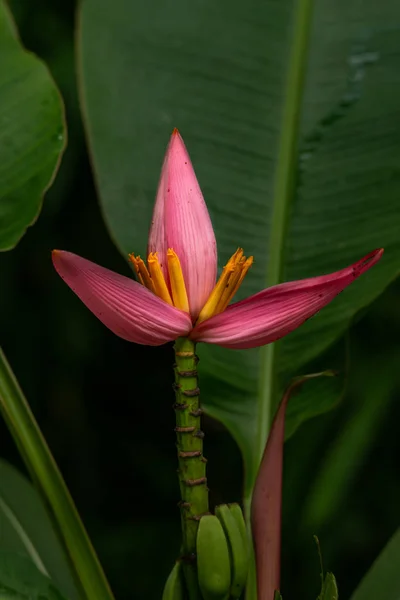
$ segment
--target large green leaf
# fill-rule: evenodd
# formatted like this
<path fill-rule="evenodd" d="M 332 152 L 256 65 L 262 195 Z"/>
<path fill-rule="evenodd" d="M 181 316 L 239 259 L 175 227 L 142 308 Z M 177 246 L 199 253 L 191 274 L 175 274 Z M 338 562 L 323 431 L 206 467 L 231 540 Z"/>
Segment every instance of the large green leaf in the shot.
<path fill-rule="evenodd" d="M 66 140 L 66 136 L 62 100 L 46 67 L 40 60 L 21 46 L 16 30 L 4 0 L 0 0 L 0 196 L 0 250 L 10 249 L 18 242 L 28 226 L 34 222 L 40 211 L 43 195 L 52 182 L 55 175 Z"/>
<path fill-rule="evenodd" d="M 3 600 L 65 600 L 65 598 L 54 585 L 50 578 L 38 569 L 27 557 L 9 553 L 0 552 L 0 598 Z"/>
<path fill-rule="evenodd" d="M 190 2 L 153 0 L 146 2 L 87 0 L 82 5 L 79 33 L 82 98 L 88 135 L 103 212 L 112 236 L 123 253 L 146 250 L 146 235 L 163 154 L 172 127 L 179 127 L 190 151 L 216 230 L 221 265 L 240 244 L 256 261 L 244 284 L 241 296 L 279 282 L 326 273 L 349 264 L 376 247 L 386 246 L 384 259 L 318 315 L 281 342 L 256 351 L 229 351 L 212 347 L 200 347 L 203 399 L 209 413 L 221 419 L 233 433 L 244 455 L 250 489 L 283 382 L 308 371 L 308 364 L 343 334 L 357 311 L 374 299 L 397 274 L 400 255 L 400 167 L 400 37 L 394 25 L 400 17 L 398 0 L 317 0 L 268 0 L 247 4 L 237 0 Z M 291 431 L 303 420 L 321 411 L 321 398 L 328 409 L 339 397 L 330 380 L 317 382 L 318 391 L 292 401 L 288 408 L 287 425 Z"/>
<path fill-rule="evenodd" d="M 5 461 L 0 460 L 0 551 L 25 555 L 43 574 L 48 575 L 70 600 L 79 598 L 66 556 L 57 537 L 42 501 L 36 490 L 31 483 L 14 468 Z"/>
<path fill-rule="evenodd" d="M 375 600 L 379 599 L 392 600 L 400 600 L 400 579 L 399 574 L 400 552 L 400 529 L 398 529 L 376 560 L 359 585 L 349 600 Z"/>

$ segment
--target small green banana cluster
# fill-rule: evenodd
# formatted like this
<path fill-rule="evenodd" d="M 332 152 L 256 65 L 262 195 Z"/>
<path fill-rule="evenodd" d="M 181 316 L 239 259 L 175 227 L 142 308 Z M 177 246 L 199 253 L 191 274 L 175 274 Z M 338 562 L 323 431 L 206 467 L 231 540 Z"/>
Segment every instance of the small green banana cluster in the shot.
<path fill-rule="evenodd" d="M 203 600 L 238 600 L 243 592 L 247 580 L 249 560 L 248 555 L 248 546 L 245 522 L 241 508 L 238 504 L 226 504 L 215 507 L 215 515 L 205 515 L 200 519 L 196 541 L 198 582 Z M 165 584 L 162 600 L 186 600 L 187 596 L 183 570 L 182 560 L 177 560 Z"/>
<path fill-rule="evenodd" d="M 215 515 L 204 515 L 200 520 L 196 540 L 198 581 L 203 600 L 238 600 L 243 592 L 247 580 L 249 559 L 248 554 L 248 546 L 245 522 L 241 508 L 238 504 L 226 504 L 215 507 Z M 186 586 L 184 577 L 182 560 L 177 560 L 165 584 L 162 600 L 186 600 Z"/>
<path fill-rule="evenodd" d="M 162 600 L 186 600 L 186 591 L 184 579 L 184 575 L 182 569 L 182 561 L 178 560 L 175 564 L 166 582 L 163 593 Z"/>
<path fill-rule="evenodd" d="M 237 600 L 241 595 L 247 581 L 248 569 L 248 551 L 246 529 L 242 511 L 238 504 L 226 504 L 215 507 L 215 515 L 204 515 L 200 521 L 197 536 L 197 565 L 199 586 L 204 600 Z"/>

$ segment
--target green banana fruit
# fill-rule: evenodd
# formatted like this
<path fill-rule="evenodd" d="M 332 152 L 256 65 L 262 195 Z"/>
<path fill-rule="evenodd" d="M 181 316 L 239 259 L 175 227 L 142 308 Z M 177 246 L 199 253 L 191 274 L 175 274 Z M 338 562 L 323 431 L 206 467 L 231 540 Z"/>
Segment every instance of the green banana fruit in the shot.
<path fill-rule="evenodd" d="M 231 569 L 228 545 L 222 525 L 216 516 L 212 515 L 204 515 L 200 520 L 196 539 L 198 579 L 200 589 L 203 596 L 204 600 L 228 600 L 229 596 L 231 580 Z"/>
<path fill-rule="evenodd" d="M 247 554 L 248 550 L 248 540 L 246 528 L 246 525 L 241 507 L 238 503 L 227 504 L 231 512 L 231 513 L 235 519 L 237 525 L 242 536 L 246 551 Z"/>
<path fill-rule="evenodd" d="M 323 583 L 321 592 L 320 596 L 320 600 L 338 600 L 338 590 L 336 580 L 332 572 L 328 572 L 325 577 L 325 579 Z"/>
<path fill-rule="evenodd" d="M 247 541 L 243 537 L 243 527 L 238 525 L 237 520 L 242 521 L 245 529 L 244 519 L 239 506 L 237 504 L 242 518 L 238 519 L 237 508 L 233 509 L 237 516 L 235 517 L 230 506 L 225 504 L 216 507 L 215 512 L 223 527 L 228 543 L 231 565 L 231 579 L 230 594 L 233 599 L 239 599 L 246 584 L 248 573 L 248 562 Z"/>
<path fill-rule="evenodd" d="M 185 600 L 186 597 L 185 592 L 185 586 L 183 574 L 182 569 L 182 565 L 181 561 L 177 561 L 174 566 L 166 582 L 163 593 L 162 600 Z"/>

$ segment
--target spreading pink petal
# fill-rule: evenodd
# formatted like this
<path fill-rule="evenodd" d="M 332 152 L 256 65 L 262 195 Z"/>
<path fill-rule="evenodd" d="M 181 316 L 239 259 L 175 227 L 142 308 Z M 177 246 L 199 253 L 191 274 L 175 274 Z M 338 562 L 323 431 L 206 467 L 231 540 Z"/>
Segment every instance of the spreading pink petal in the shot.
<path fill-rule="evenodd" d="M 165 254 L 166 249 L 173 248 L 180 259 L 187 290 L 191 315 L 195 319 L 208 298 L 215 284 L 217 268 L 217 256 L 215 235 L 207 208 L 187 151 L 182 139 L 177 130 L 174 130 L 166 153 L 157 196 L 149 238 L 149 251 L 158 252 L 163 264 L 166 265 Z"/>
<path fill-rule="evenodd" d="M 187 314 L 169 305 L 134 280 L 111 271 L 72 253 L 61 251 L 53 251 L 53 263 L 60 276 L 82 301 L 99 319 L 106 326 L 117 335 L 129 341 L 141 344 L 156 346 L 173 340 L 180 336 L 187 335 L 191 328 L 191 319 Z"/>
<path fill-rule="evenodd" d="M 372 252 L 353 265 L 334 273 L 328 275 L 281 284 L 262 291 L 244 300 L 232 305 L 225 311 L 201 323 L 195 327 L 190 336 L 193 340 L 211 343 L 234 349 L 243 349 L 261 346 L 275 341 L 288 334 L 321 309 L 331 301 L 343 290 L 362 274 L 378 262 L 383 253 L 383 248 Z"/>

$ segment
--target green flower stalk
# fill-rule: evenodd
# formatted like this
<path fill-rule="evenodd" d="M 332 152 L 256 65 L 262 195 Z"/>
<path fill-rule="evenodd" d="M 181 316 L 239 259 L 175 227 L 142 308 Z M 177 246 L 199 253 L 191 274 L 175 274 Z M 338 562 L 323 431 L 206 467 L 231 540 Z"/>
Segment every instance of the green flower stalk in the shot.
<path fill-rule="evenodd" d="M 175 343 L 175 385 L 176 401 L 174 405 L 176 416 L 177 453 L 179 466 L 178 473 L 181 499 L 180 504 L 182 531 L 182 557 L 186 579 L 192 588 L 197 588 L 196 557 L 196 541 L 199 519 L 209 511 L 206 469 L 206 459 L 203 455 L 203 439 L 204 435 L 201 429 L 201 420 L 200 393 L 197 376 L 197 364 L 198 360 L 195 353 L 195 344 L 187 338 L 178 338 Z"/>

